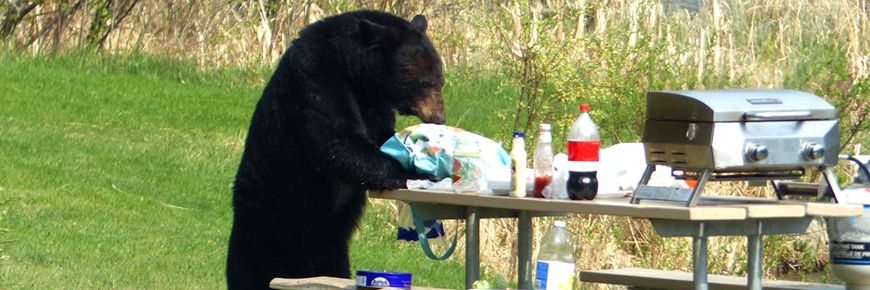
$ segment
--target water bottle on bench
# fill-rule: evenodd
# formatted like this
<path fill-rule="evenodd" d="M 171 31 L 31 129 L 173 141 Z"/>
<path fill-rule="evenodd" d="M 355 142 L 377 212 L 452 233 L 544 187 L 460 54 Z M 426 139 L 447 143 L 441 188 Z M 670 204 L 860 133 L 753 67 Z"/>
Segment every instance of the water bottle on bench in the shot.
<path fill-rule="evenodd" d="M 553 226 L 543 237 L 540 243 L 540 249 L 537 258 L 534 285 L 534 289 L 548 290 L 551 289 L 573 289 L 574 273 L 575 268 L 574 259 L 574 249 L 571 242 L 571 238 L 565 227 L 566 221 L 555 221 Z"/>

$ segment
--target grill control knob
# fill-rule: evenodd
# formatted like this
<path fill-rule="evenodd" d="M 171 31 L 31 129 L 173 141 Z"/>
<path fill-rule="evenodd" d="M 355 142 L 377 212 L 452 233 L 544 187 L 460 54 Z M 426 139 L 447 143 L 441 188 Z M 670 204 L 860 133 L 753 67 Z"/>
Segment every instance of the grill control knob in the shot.
<path fill-rule="evenodd" d="M 768 150 L 765 145 L 753 144 L 748 146 L 746 151 L 746 155 L 747 159 L 757 162 L 763 160 L 767 158 L 769 154 Z"/>
<path fill-rule="evenodd" d="M 825 156 L 825 148 L 823 145 L 814 143 L 809 143 L 811 144 L 807 144 L 804 148 L 804 157 L 808 160 L 814 160 L 822 158 Z"/>

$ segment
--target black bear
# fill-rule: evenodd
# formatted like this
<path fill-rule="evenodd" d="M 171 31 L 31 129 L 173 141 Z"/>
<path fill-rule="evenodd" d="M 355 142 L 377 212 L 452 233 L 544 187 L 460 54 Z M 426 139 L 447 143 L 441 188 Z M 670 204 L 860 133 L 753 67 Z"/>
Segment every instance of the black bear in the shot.
<path fill-rule="evenodd" d="M 234 218 L 229 243 L 226 273 L 229 288 L 247 289 L 267 288 L 271 279 L 277 277 L 295 278 L 319 276 L 350 277 L 348 251 L 349 241 L 365 206 L 367 189 L 391 189 L 404 187 L 406 179 L 434 179 L 431 175 L 419 174 L 406 170 L 396 161 L 379 151 L 379 146 L 395 133 L 395 113 L 417 116 L 422 122 L 444 124 L 445 118 L 441 89 L 444 83 L 441 60 L 426 34 L 427 20 L 421 14 L 408 21 L 384 12 L 356 11 L 325 18 L 302 29 L 283 56 L 255 108 L 240 165 L 235 179 L 233 200 Z"/>

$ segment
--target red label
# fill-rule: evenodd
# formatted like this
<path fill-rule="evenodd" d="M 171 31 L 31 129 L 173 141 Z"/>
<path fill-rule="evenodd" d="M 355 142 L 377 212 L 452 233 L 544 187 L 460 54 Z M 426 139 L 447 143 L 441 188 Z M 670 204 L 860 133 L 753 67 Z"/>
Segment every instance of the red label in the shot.
<path fill-rule="evenodd" d="M 600 141 L 568 141 L 568 149 L 569 161 L 599 161 Z"/>

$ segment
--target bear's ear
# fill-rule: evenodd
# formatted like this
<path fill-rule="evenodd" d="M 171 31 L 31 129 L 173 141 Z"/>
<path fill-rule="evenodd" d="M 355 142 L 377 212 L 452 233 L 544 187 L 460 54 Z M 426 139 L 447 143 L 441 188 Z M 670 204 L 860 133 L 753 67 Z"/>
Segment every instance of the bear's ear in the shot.
<path fill-rule="evenodd" d="M 426 17 L 422 15 L 416 15 L 411 21 L 412 25 L 421 32 L 425 34 L 428 25 Z"/>
<path fill-rule="evenodd" d="M 359 34 L 361 43 L 365 46 L 372 47 L 376 47 L 392 43 L 397 37 L 397 32 L 389 27 L 381 25 L 365 20 L 361 20 L 359 23 Z"/>

